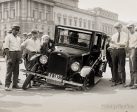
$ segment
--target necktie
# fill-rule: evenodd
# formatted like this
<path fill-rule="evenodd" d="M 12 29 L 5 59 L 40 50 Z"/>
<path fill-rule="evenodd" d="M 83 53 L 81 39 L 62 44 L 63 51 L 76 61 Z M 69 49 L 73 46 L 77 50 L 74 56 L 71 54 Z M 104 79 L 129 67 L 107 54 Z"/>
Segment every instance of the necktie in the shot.
<path fill-rule="evenodd" d="M 119 31 L 118 36 L 117 42 L 119 43 L 120 41 L 120 33 Z"/>

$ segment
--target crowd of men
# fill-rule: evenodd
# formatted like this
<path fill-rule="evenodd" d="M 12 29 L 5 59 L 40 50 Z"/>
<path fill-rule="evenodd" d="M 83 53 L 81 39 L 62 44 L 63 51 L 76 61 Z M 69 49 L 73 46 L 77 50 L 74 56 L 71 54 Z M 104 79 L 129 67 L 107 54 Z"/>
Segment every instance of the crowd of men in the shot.
<path fill-rule="evenodd" d="M 44 53 L 47 53 L 51 50 L 50 47 L 51 44 L 49 44 L 51 41 L 48 35 L 41 35 L 39 31 L 35 30 L 33 30 L 29 33 L 23 33 L 23 38 L 20 38 L 19 34 L 20 30 L 20 27 L 18 26 L 13 26 L 11 30 L 10 30 L 5 38 L 4 45 L 3 43 L 3 48 L 6 60 L 6 72 L 5 85 L 5 89 L 6 91 L 10 91 L 11 90 L 10 86 L 12 82 L 12 88 L 17 89 L 19 89 L 20 88 L 18 84 L 19 70 L 19 64 L 22 63 L 22 58 L 24 59 L 24 63 L 27 68 L 27 62 L 30 58 L 33 55 L 37 53 L 42 53 L 44 52 L 40 52 L 43 51 L 40 49 L 44 49 L 45 51 Z"/>
<path fill-rule="evenodd" d="M 114 34 L 108 39 L 109 41 L 109 45 L 107 49 L 108 51 L 107 53 L 109 58 L 108 59 L 109 64 L 111 68 L 112 75 L 112 79 L 110 80 L 114 83 L 112 83 L 112 87 L 121 84 L 123 84 L 124 87 L 130 87 L 132 89 L 136 89 L 137 87 L 137 31 L 136 33 L 137 27 L 136 28 L 134 24 L 129 24 L 127 25 L 128 33 L 123 32 L 122 29 L 122 24 L 120 23 L 116 23 L 114 26 L 117 32 Z M 129 84 L 126 84 L 126 73 L 125 69 L 126 59 L 127 53 L 129 58 L 130 75 L 130 79 L 131 79 Z"/>
<path fill-rule="evenodd" d="M 125 87 L 131 87 L 131 89 L 133 89 L 137 88 L 137 32 L 134 30 L 137 30 L 137 29 L 134 24 L 127 24 L 128 34 L 122 31 L 122 24 L 117 22 L 114 26 L 117 32 L 114 34 L 109 38 L 108 39 L 109 44 L 107 48 L 107 58 L 109 54 L 109 56 L 108 61 L 111 68 L 112 74 L 112 80 L 111 78 L 112 83 L 112 87 L 121 84 Z M 12 82 L 12 88 L 13 88 L 17 89 L 21 87 L 18 86 L 19 68 L 19 64 L 22 62 L 22 58 L 24 58 L 24 63 L 27 68 L 27 62 L 29 58 L 30 57 L 36 53 L 40 52 L 48 55 L 48 52 L 52 51 L 53 45 L 52 45 L 48 43 L 53 43 L 50 39 L 48 35 L 44 35 L 40 34 L 37 30 L 33 30 L 29 33 L 23 33 L 23 37 L 22 40 L 19 36 L 20 28 L 19 26 L 13 26 L 11 30 L 10 30 L 5 38 L 4 44 L 3 47 L 6 59 L 6 68 L 5 89 L 7 91 L 11 91 L 10 86 Z M 126 84 L 126 73 L 125 69 L 126 57 L 127 52 L 129 56 L 130 76 L 131 80 L 129 84 Z"/>

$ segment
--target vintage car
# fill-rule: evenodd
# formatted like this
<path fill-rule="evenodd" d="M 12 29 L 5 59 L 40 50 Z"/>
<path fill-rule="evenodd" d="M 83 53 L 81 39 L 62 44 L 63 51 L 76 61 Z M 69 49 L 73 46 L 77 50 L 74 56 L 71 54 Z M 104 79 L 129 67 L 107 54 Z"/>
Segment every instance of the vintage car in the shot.
<path fill-rule="evenodd" d="M 21 70 L 26 73 L 27 73 L 27 77 L 22 87 L 24 90 L 28 88 L 29 83 L 32 81 L 36 82 L 40 84 L 49 84 L 57 86 L 70 87 L 74 87 L 81 89 L 85 89 L 95 84 L 101 79 L 103 71 L 104 72 L 105 72 L 106 66 L 106 51 L 105 53 L 106 47 L 106 40 L 107 36 L 105 33 L 98 31 L 90 30 L 67 26 L 59 25 L 55 27 L 55 35 L 54 40 L 55 46 L 55 50 L 51 52 L 48 56 L 43 54 L 37 54 L 33 56 L 32 56 L 31 60 L 37 60 L 37 66 L 31 68 L 33 69 L 29 70 Z"/>

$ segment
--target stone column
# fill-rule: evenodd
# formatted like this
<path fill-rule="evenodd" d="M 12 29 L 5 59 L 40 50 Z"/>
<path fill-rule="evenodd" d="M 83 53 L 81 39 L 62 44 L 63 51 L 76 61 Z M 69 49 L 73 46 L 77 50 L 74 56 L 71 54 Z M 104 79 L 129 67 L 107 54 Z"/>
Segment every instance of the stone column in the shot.
<path fill-rule="evenodd" d="M 1 7 L 2 5 L 2 21 L 4 18 L 4 4 L 2 3 Z"/>

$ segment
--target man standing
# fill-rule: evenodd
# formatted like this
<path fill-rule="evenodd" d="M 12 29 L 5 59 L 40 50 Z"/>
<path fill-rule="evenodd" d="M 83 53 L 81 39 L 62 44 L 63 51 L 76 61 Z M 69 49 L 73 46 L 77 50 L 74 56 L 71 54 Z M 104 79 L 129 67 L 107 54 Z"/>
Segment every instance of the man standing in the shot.
<path fill-rule="evenodd" d="M 38 31 L 34 30 L 31 32 L 32 36 L 30 39 L 28 39 L 21 44 L 21 46 L 22 50 L 26 49 L 27 57 L 24 59 L 26 63 L 25 66 L 27 70 L 30 70 L 33 65 L 35 62 L 31 61 L 29 64 L 29 60 L 31 56 L 39 52 L 40 52 L 41 45 L 38 33 Z"/>
<path fill-rule="evenodd" d="M 129 31 L 129 47 L 128 45 L 129 49 L 129 60 L 130 72 L 130 76 L 131 80 L 129 85 L 128 86 L 132 88 L 130 89 L 133 89 L 137 88 L 137 32 L 135 32 L 134 28 L 135 30 L 135 25 L 133 24 L 128 24 L 127 27 Z"/>
<path fill-rule="evenodd" d="M 16 84 L 18 83 L 19 69 L 19 64 L 21 57 L 21 51 L 20 53 L 21 47 L 21 41 L 20 37 L 17 36 L 18 32 L 19 34 L 20 27 L 18 26 L 14 26 L 13 25 L 11 34 L 7 35 L 5 38 L 5 45 L 4 43 L 5 47 L 6 59 L 7 69 L 5 83 L 5 89 L 6 91 L 10 91 L 10 87 L 9 89 L 11 82 L 13 83 L 12 88 L 14 88 L 18 89 L 20 87 Z M 11 81 L 12 75 L 13 77 L 13 81 Z"/>
<path fill-rule="evenodd" d="M 112 58 L 113 74 L 114 84 L 112 84 L 112 86 L 116 86 L 118 84 L 125 84 L 126 77 L 125 68 L 125 60 L 126 56 L 125 47 L 127 47 L 128 39 L 128 38 L 127 34 L 122 31 L 122 24 L 118 23 L 117 22 L 114 26 L 114 27 L 117 31 L 111 38 L 110 44 L 110 48 L 112 48 L 111 56 Z"/>

